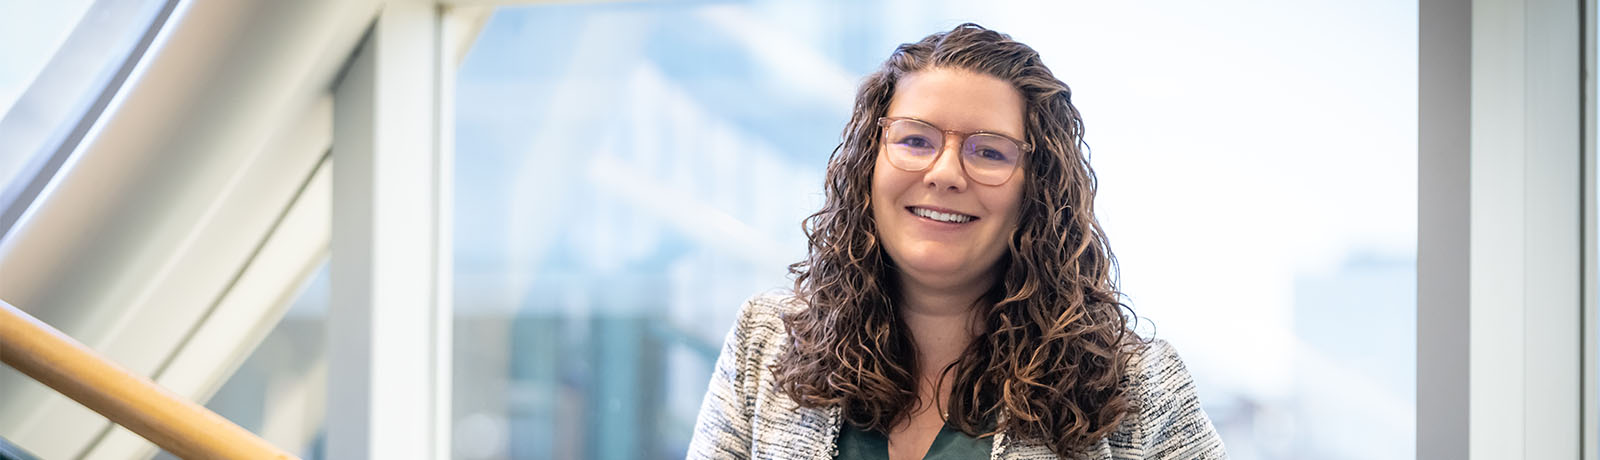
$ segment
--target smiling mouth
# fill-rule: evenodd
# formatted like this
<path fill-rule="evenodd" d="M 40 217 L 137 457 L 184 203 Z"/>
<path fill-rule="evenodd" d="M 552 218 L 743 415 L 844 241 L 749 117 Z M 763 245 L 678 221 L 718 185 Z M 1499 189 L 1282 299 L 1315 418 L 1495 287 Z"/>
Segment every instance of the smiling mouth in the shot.
<path fill-rule="evenodd" d="M 958 213 L 949 213 L 937 211 L 919 207 L 906 207 L 912 214 L 932 220 L 949 223 L 964 223 L 977 220 L 977 217 Z"/>

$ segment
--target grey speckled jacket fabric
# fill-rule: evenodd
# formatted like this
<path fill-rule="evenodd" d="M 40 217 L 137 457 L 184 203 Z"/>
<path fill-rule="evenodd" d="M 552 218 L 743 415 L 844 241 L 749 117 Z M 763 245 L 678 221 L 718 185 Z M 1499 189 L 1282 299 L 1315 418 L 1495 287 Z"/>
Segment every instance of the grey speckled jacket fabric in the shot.
<path fill-rule="evenodd" d="M 727 459 L 832 460 L 842 418 L 838 408 L 803 408 L 776 389 L 770 368 L 787 342 L 780 314 L 804 307 L 802 303 L 790 296 L 770 293 L 752 298 L 742 307 L 736 326 L 727 336 L 701 407 L 687 459 Z M 1164 341 L 1156 340 L 1129 367 L 1130 394 L 1145 410 L 1131 415 L 1109 436 L 1098 443 L 1089 459 L 1134 459 L 1207 460 L 1227 458 L 1224 447 L 1213 426 L 1202 409 L 1191 377 L 1174 349 Z M 992 460 L 1057 459 L 1045 445 L 1024 439 L 1007 438 L 1003 432 L 996 435 L 991 454 Z"/>

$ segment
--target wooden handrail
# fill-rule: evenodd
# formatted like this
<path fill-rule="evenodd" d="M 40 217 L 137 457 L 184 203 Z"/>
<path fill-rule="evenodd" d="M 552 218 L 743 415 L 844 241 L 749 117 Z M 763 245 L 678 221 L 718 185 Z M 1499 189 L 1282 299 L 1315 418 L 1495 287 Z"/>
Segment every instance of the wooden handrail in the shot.
<path fill-rule="evenodd" d="M 132 373 L 105 359 L 77 341 L 0 299 L 0 361 L 138 434 L 178 457 L 188 459 L 290 459 L 294 457 L 208 409 L 175 395 L 146 378 Z"/>

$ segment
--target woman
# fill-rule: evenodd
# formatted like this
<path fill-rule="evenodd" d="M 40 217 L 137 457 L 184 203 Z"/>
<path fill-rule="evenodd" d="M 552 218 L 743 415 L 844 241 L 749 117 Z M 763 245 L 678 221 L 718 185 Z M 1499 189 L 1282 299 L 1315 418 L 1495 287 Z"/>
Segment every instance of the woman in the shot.
<path fill-rule="evenodd" d="M 1224 447 L 1201 408 L 1190 376 L 1170 344 L 1134 335 L 1112 277 L 1114 259 L 1093 213 L 1094 177 L 1083 148 L 1082 123 L 1066 85 L 1054 77 L 1032 48 L 977 25 L 966 24 L 900 47 L 860 86 L 852 118 L 827 169 L 825 207 L 808 219 L 809 257 L 789 268 L 796 278 L 793 295 L 761 295 L 747 302 L 718 359 L 689 450 L 689 458 L 862 459 L 976 458 L 1225 459 Z"/>

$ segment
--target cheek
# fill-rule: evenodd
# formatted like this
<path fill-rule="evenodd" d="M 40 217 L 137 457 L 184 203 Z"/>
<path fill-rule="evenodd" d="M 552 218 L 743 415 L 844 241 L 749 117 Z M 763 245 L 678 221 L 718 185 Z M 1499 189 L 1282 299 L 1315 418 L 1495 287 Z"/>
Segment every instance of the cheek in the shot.
<path fill-rule="evenodd" d="M 903 177 L 897 176 L 898 171 L 885 164 L 883 158 L 880 154 L 875 162 L 871 176 L 869 194 L 871 198 L 871 206 L 874 211 L 878 210 L 880 204 L 887 205 L 892 205 L 895 194 L 903 188 Z"/>
<path fill-rule="evenodd" d="M 1007 251 L 1012 241 L 1016 238 L 1018 233 L 1021 229 L 1021 212 L 1019 202 L 1013 201 L 1010 208 L 1006 211 L 1006 216 L 1004 223 L 998 231 L 996 236 L 997 244 L 1001 247 L 996 250 L 1002 252 Z"/>
<path fill-rule="evenodd" d="M 1020 223 L 1022 187 L 1013 183 L 1002 190 L 997 190 L 990 201 L 993 209 L 1005 217 L 1006 228 L 1010 231 L 1014 231 Z"/>
<path fill-rule="evenodd" d="M 888 177 L 881 166 L 877 164 L 870 178 L 868 194 L 869 200 L 869 215 L 873 218 L 874 224 L 878 232 L 884 230 L 883 225 L 892 225 L 891 215 L 885 213 L 893 206 L 894 201 L 892 181 L 892 177 Z M 877 235 L 882 238 L 882 232 Z"/>
<path fill-rule="evenodd" d="M 874 170 L 870 177 L 868 194 L 870 199 L 870 209 L 875 213 L 877 212 L 883 199 L 882 193 L 886 188 L 884 181 L 881 165 L 875 165 Z"/>

